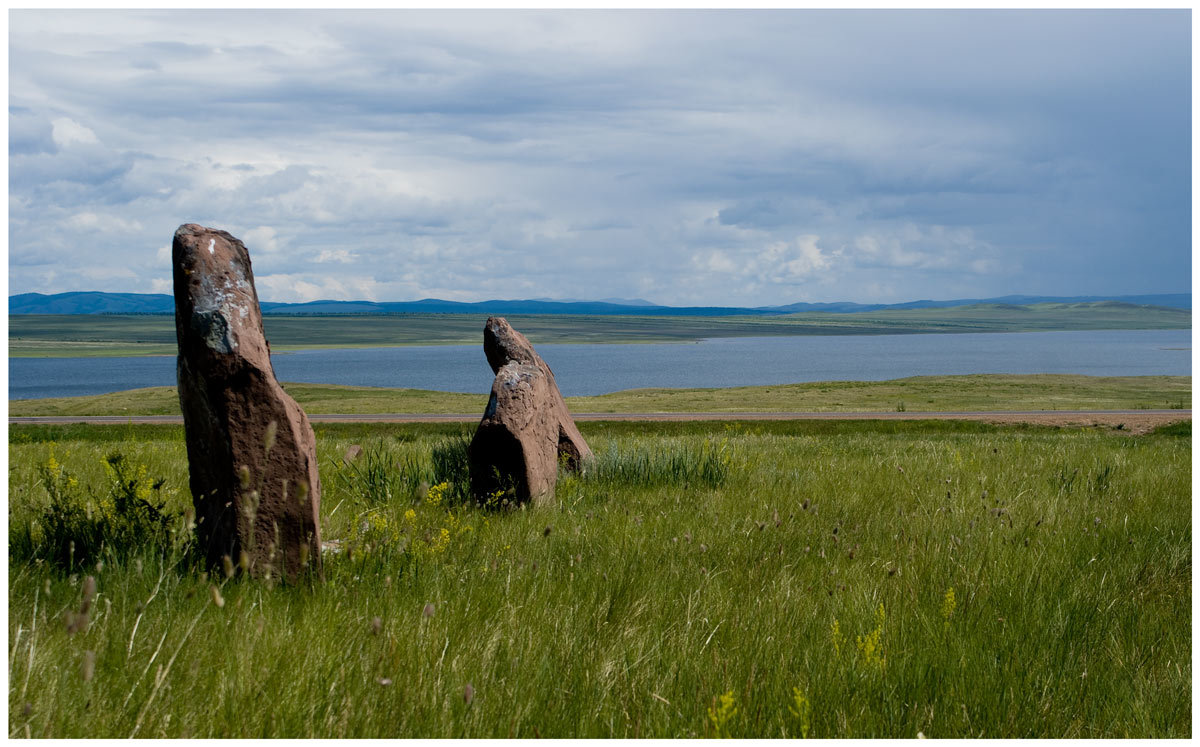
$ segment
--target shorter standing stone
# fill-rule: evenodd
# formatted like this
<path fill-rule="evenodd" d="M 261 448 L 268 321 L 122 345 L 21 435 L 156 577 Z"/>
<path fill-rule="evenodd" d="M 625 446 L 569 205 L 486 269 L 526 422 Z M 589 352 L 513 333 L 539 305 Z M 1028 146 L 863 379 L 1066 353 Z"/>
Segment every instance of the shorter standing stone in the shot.
<path fill-rule="evenodd" d="M 178 390 L 184 418 L 190 486 L 196 511 L 199 546 L 211 566 L 220 566 L 224 557 L 240 559 L 254 575 L 274 574 L 293 578 L 307 565 L 320 568 L 319 487 L 314 433 L 304 412 L 277 382 L 270 359 L 248 253 L 243 243 L 226 232 L 186 223 L 176 231 L 173 243 L 173 268 L 178 346 Z"/>
<path fill-rule="evenodd" d="M 498 491 L 514 491 L 517 502 L 545 503 L 552 499 L 560 460 L 570 469 L 579 470 L 592 454 L 570 415 L 551 371 L 524 336 L 512 328 L 504 318 L 490 317 L 485 325 L 483 349 L 495 376 L 487 408 L 469 448 L 471 491 L 476 500 L 487 503 Z"/>

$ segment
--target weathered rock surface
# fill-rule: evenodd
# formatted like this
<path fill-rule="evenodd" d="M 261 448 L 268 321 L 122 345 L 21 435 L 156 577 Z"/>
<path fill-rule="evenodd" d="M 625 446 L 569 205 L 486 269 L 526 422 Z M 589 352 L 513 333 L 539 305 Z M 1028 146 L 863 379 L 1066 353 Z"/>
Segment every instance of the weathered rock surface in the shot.
<path fill-rule="evenodd" d="M 190 478 L 200 547 L 210 564 L 219 565 L 223 556 L 248 561 L 251 574 L 295 577 L 305 565 L 320 568 L 319 488 L 314 432 L 304 412 L 277 382 L 270 359 L 248 252 L 242 242 L 226 232 L 186 223 L 175 232 L 172 255 L 179 355 L 177 361 L 178 389 L 184 419 Z"/>
<path fill-rule="evenodd" d="M 515 489 L 517 502 L 546 502 L 553 498 L 560 458 L 570 469 L 580 470 L 592 453 L 569 414 L 552 372 L 523 335 L 512 328 L 504 318 L 490 317 L 484 326 L 484 350 L 489 364 L 496 375 L 487 407 L 469 449 L 471 491 L 477 500 L 486 501 L 498 490 Z"/>

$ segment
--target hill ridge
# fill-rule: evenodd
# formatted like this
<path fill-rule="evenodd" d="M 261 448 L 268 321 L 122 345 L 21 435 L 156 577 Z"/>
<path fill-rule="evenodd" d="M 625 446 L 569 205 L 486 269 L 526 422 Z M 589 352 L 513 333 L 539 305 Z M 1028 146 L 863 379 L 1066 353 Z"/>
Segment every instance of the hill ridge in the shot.
<path fill-rule="evenodd" d="M 755 307 L 633 305 L 627 302 L 526 299 L 509 300 L 495 299 L 477 302 L 462 302 L 431 298 L 414 301 L 381 302 L 358 300 L 318 300 L 304 303 L 260 302 L 264 314 L 322 314 L 460 313 L 685 316 L 784 315 L 806 312 L 846 313 L 927 308 L 945 308 L 985 304 L 1024 306 L 1039 303 L 1110 303 L 1191 310 L 1191 293 L 1114 296 L 1041 296 L 1011 295 L 985 299 L 921 300 L 891 304 L 864 304 L 853 302 L 800 302 L 786 305 Z M 9 296 L 9 314 L 169 314 L 174 312 L 173 296 L 167 294 L 115 293 L 96 291 L 78 291 L 55 294 L 26 293 Z"/>

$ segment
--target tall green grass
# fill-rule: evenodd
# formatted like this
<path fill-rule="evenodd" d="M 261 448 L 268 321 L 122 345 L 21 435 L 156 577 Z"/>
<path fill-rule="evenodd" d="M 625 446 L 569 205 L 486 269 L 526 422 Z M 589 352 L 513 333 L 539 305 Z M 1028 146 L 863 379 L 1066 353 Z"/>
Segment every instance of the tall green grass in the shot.
<path fill-rule="evenodd" d="M 39 737 L 637 737 L 641 736 L 830 737 L 1012 737 L 1189 736 L 1191 732 L 1190 427 L 1136 438 L 1118 432 L 882 423 L 626 424 L 581 424 L 597 456 L 594 471 L 561 480 L 553 508 L 494 512 L 455 503 L 434 470 L 434 452 L 462 436 L 448 426 L 343 426 L 318 429 L 324 539 L 338 543 L 325 557 L 325 581 L 288 587 L 203 574 L 160 547 L 146 546 L 67 570 L 43 558 L 9 558 L 9 734 Z M 45 509 L 49 499 L 36 473 L 51 454 L 83 484 L 105 489 L 103 459 L 117 443 L 128 462 L 161 477 L 169 509 L 186 506 L 186 459 L 177 428 L 143 429 L 116 443 L 112 429 L 14 430 L 10 451 L 10 533 Z M 84 628 L 79 623 L 89 575 L 97 584 Z M 354 443 L 364 447 L 356 461 L 343 458 Z"/>

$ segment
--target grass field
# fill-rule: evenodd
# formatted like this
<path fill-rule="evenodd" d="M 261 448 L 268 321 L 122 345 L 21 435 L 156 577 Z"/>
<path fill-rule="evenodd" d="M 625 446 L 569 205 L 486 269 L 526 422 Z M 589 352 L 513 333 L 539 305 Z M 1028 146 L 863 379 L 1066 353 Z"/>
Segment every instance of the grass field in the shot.
<path fill-rule="evenodd" d="M 566 398 L 569 408 L 576 413 L 722 412 L 885 412 L 889 411 L 942 412 L 1018 410 L 1191 409 L 1191 378 L 1159 376 L 1133 377 L 1094 377 L 1071 375 L 970 375 L 966 376 L 917 377 L 879 382 L 820 382 L 770 386 L 705 389 L 639 389 L 598 396 Z M 464 394 L 417 390 L 288 383 L 283 386 L 309 414 L 409 413 L 413 414 L 482 413 L 488 394 Z M 175 387 L 155 387 L 94 396 L 30 400 L 9 400 L 10 416 L 87 415 L 178 415 L 180 411 Z"/>
<path fill-rule="evenodd" d="M 535 343 L 689 342 L 704 338 L 749 336 L 966 332 L 998 332 L 1117 329 L 1185 329 L 1191 326 L 1191 310 L 1103 302 L 1074 304 L 1038 304 L 1026 306 L 981 305 L 939 309 L 892 310 L 847 314 L 815 313 L 769 316 L 720 317 L 513 315 L 508 320 Z M 394 315 L 264 316 L 264 329 L 275 352 L 303 349 L 390 346 L 412 344 L 480 344 L 485 315 L 461 314 L 398 314 Z M 173 315 L 14 315 L 9 317 L 9 356 L 18 357 L 173 355 L 177 352 Z"/>
<path fill-rule="evenodd" d="M 181 512 L 189 502 L 182 427 L 11 427 L 9 451 L 9 735 L 15 737 L 916 737 L 1189 737 L 1191 733 L 1191 434 L 1187 423 L 1146 435 L 946 422 L 825 422 L 580 424 L 598 459 L 589 476 L 562 478 L 554 507 L 502 513 L 454 504 L 464 429 L 456 425 L 317 425 L 324 538 L 341 546 L 325 556 L 324 581 L 289 586 L 203 574 L 187 560 Z M 112 502 L 124 494 L 163 503 L 173 532 L 97 547 L 98 540 L 121 535 Z M 73 519 L 94 529 L 69 568 L 56 552 L 52 505 L 92 505 Z M 350 464 L 341 457 L 353 443 L 365 450 Z"/>

